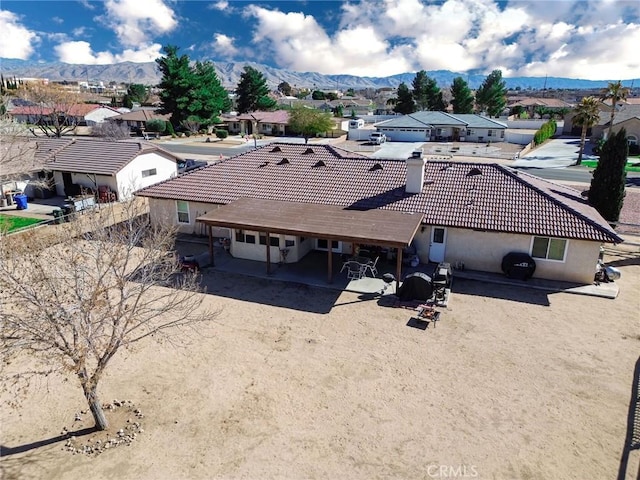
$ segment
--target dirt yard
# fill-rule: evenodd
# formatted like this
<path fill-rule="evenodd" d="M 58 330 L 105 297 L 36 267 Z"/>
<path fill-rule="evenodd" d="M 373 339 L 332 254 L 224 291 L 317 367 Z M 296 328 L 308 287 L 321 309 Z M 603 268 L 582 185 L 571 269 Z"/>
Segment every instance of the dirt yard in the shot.
<path fill-rule="evenodd" d="M 132 400 L 144 414 L 141 431 L 130 445 L 111 449 L 95 457 L 67 452 L 61 430 L 84 426 L 73 417 L 86 407 L 77 381 L 51 378 L 31 390 L 18 409 L 0 409 L 3 479 L 378 479 L 476 478 L 481 479 L 616 479 L 625 442 L 634 371 L 640 350 L 639 312 L 640 254 L 611 252 L 606 259 L 622 271 L 619 297 L 614 300 L 493 285 L 454 278 L 452 300 L 436 325 L 423 330 L 407 326 L 413 311 L 379 305 L 377 300 L 352 294 L 206 272 L 210 304 L 223 310 L 193 338 L 187 350 L 149 342 L 116 357 L 100 387 L 103 401 Z M 638 474 L 640 450 L 634 450 L 625 466 L 628 480 Z"/>

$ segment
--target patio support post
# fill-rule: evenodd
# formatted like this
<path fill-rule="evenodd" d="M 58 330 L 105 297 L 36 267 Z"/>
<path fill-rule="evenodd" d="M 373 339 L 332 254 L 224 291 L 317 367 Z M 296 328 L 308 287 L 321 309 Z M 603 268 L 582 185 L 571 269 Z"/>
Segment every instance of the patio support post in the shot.
<path fill-rule="evenodd" d="M 331 240 L 328 240 L 328 246 L 329 244 L 327 259 L 328 257 L 328 283 L 331 284 L 332 282 L 332 262 L 333 264 L 332 255 Z"/>
<path fill-rule="evenodd" d="M 400 246 L 397 249 L 397 255 L 396 276 L 396 293 L 398 292 L 399 288 L 399 282 L 401 277 L 402 259 L 402 254 L 403 250 Z"/>
<path fill-rule="evenodd" d="M 270 273 L 270 265 L 271 261 L 270 250 L 270 236 L 269 232 L 265 232 L 266 234 L 266 272 L 268 276 Z"/>
<path fill-rule="evenodd" d="M 208 224 L 208 234 L 209 248 L 210 264 L 211 266 L 215 266 L 214 253 L 213 243 L 212 230 L 212 226 Z"/>

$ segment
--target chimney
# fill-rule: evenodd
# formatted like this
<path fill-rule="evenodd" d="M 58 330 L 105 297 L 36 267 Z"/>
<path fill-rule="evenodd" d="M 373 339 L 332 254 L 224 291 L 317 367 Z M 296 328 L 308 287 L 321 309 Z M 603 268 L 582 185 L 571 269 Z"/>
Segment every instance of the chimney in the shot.
<path fill-rule="evenodd" d="M 425 160 L 422 156 L 422 150 L 420 149 L 412 152 L 411 156 L 406 161 L 406 184 L 405 189 L 406 193 L 421 193 L 424 185 L 425 164 Z"/>

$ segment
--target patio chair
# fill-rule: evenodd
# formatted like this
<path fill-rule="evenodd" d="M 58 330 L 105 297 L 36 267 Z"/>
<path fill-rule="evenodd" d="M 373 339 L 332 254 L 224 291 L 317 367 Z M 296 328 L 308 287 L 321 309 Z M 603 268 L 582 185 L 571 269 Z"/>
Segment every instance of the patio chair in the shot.
<path fill-rule="evenodd" d="M 343 265 L 341 272 L 347 269 L 347 278 L 356 280 L 361 279 L 364 275 L 365 270 L 367 266 L 354 261 L 346 261 Z"/>
<path fill-rule="evenodd" d="M 374 277 L 374 278 L 378 276 L 378 272 L 376 266 L 379 259 L 379 255 L 378 257 L 376 257 L 374 261 L 365 265 L 365 274 L 368 269 L 371 273 L 372 277 Z"/>

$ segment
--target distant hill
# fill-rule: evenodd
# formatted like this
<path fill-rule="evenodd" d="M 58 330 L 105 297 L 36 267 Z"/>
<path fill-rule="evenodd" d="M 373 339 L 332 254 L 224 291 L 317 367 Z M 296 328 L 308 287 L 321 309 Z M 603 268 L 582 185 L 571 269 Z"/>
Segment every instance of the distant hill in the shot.
<path fill-rule="evenodd" d="M 52 81 L 80 81 L 84 80 L 123 83 L 158 84 L 161 78 L 154 62 L 142 63 L 127 62 L 107 65 L 87 65 L 59 63 L 36 63 L 11 59 L 0 59 L 0 72 L 6 77 L 34 77 L 47 78 Z M 315 72 L 298 72 L 250 62 L 214 62 L 219 77 L 225 87 L 232 88 L 236 86 L 245 65 L 250 65 L 263 73 L 270 87 L 274 88 L 284 80 L 292 86 L 312 88 L 333 89 L 395 88 L 402 82 L 410 85 L 416 72 L 405 73 L 386 77 L 361 77 L 349 75 L 325 75 Z M 610 80 L 597 81 L 554 77 L 517 77 L 504 79 L 508 88 L 535 89 L 595 89 L 605 87 Z M 428 72 L 429 76 L 435 79 L 441 87 L 449 87 L 456 76 L 462 76 L 473 89 L 478 88 L 487 76 L 483 74 L 465 74 L 439 70 Z M 640 87 L 640 79 L 635 79 L 632 84 Z M 627 81 L 624 85 L 630 85 L 632 81 Z"/>

